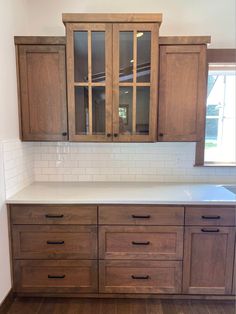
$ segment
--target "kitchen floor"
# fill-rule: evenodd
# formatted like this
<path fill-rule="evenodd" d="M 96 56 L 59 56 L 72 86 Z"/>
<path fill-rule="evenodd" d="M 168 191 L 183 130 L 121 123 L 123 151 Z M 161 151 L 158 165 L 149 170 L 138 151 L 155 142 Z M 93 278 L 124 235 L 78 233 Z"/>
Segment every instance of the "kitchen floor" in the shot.
<path fill-rule="evenodd" d="M 125 299 L 67 299 L 41 298 L 17 298 L 11 306 L 10 310 L 5 314 L 48 314 L 46 313 L 55 314 L 235 314 L 235 303 L 232 301 L 215 301 L 185 300 L 159 300 L 153 299 L 149 300 Z"/>

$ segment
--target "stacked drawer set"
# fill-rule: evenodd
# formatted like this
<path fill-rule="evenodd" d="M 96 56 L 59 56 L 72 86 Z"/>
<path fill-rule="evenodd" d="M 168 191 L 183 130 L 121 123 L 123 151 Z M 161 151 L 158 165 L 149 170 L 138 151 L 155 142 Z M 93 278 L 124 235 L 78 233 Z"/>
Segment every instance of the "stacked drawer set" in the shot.
<path fill-rule="evenodd" d="M 114 294 L 192 294 L 233 295 L 235 291 L 233 285 L 235 234 L 235 206 L 204 206 L 149 205 L 33 205 L 10 205 L 10 219 L 12 239 L 12 258 L 14 290 L 18 295 L 49 295 L 108 296 Z"/>

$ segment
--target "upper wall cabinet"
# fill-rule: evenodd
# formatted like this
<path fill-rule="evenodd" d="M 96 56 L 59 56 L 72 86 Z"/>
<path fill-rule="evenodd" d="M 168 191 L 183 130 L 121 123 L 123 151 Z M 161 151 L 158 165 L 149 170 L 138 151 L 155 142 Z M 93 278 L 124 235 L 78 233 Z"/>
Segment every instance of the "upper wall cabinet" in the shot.
<path fill-rule="evenodd" d="M 158 125 L 158 141 L 200 141 L 204 135 L 205 119 L 205 108 L 207 79 L 206 48 L 204 41 L 208 42 L 210 37 L 195 38 L 195 41 L 202 42 L 202 44 L 194 44 L 194 39 L 190 45 L 180 43 L 187 41 L 176 38 L 171 42 L 168 38 L 168 44 L 160 45 L 160 64 L 159 87 L 159 102 Z M 176 41 L 178 45 L 172 44 Z M 187 40 L 191 41 L 191 37 Z"/>
<path fill-rule="evenodd" d="M 63 20 L 66 26 L 67 38 L 67 73 L 69 120 L 69 140 L 74 141 L 83 141 L 150 142 L 156 140 L 157 120 L 158 66 L 158 41 L 159 25 L 161 21 L 161 15 L 156 14 L 121 14 L 63 14 Z"/>
<path fill-rule="evenodd" d="M 60 44 L 60 39 L 44 38 L 46 39 L 34 38 L 16 38 L 18 63 L 18 82 L 21 122 L 21 134 L 22 140 L 29 141 L 39 140 L 43 141 L 54 140 L 54 141 L 67 140 L 67 110 L 66 87 L 65 64 L 65 45 Z"/>

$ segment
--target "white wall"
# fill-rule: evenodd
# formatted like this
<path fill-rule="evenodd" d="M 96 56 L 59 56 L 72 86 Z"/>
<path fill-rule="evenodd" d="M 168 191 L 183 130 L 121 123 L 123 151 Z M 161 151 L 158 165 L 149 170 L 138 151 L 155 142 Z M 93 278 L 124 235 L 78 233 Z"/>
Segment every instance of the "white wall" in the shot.
<path fill-rule="evenodd" d="M 171 0 L 120 0 L 116 1 L 106 0 L 49 0 L 43 0 L 39 1 L 33 0 L 26 0 L 30 28 L 29 33 L 33 35 L 64 35 L 65 31 L 62 22 L 62 13 L 71 13 L 75 12 L 83 13 L 92 12 L 96 13 L 113 12 L 154 12 L 163 13 L 163 21 L 160 31 L 160 35 L 212 35 L 212 47 L 236 47 L 236 38 L 235 5 L 235 0 L 200 0 L 196 1 L 182 0 L 175 1 Z"/>
<path fill-rule="evenodd" d="M 4 299 L 11 287 L 10 271 L 9 252 L 8 226 L 7 219 L 7 210 L 5 204 L 5 197 L 6 191 L 5 189 L 3 151 L 3 140 L 10 139 L 18 139 L 19 135 L 18 128 L 17 91 L 16 86 L 16 78 L 15 55 L 14 41 L 13 37 L 15 33 L 16 27 L 22 34 L 27 30 L 26 25 L 25 6 L 25 0 L 19 1 L 7 0 L 9 1 L 0 0 L 0 39 L 1 37 L 0 46 L 0 303 Z"/>

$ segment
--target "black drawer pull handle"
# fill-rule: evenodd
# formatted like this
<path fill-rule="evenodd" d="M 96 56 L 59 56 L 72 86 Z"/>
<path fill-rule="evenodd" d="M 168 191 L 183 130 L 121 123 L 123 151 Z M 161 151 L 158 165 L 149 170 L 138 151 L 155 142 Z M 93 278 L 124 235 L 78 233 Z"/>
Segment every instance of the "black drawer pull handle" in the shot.
<path fill-rule="evenodd" d="M 214 219 L 212 220 L 216 219 L 216 220 L 221 218 L 221 216 L 203 216 L 205 215 L 201 216 L 203 220 L 204 219 Z"/>
<path fill-rule="evenodd" d="M 57 275 L 53 276 L 55 275 L 48 275 L 48 279 L 64 279 L 65 277 L 65 275 L 61 275 L 55 276 Z"/>
<path fill-rule="evenodd" d="M 131 277 L 132 279 L 145 280 L 149 279 L 151 277 L 149 275 L 141 276 L 132 275 Z"/>
<path fill-rule="evenodd" d="M 63 214 L 59 215 L 54 215 L 46 214 L 45 217 L 48 218 L 62 218 L 65 216 Z"/>
<path fill-rule="evenodd" d="M 132 241 L 132 244 L 135 245 L 149 245 L 150 243 L 150 241 L 142 242 L 140 242 Z"/>
<path fill-rule="evenodd" d="M 47 241 L 47 244 L 52 245 L 60 245 L 64 244 L 64 241 Z"/>
<path fill-rule="evenodd" d="M 148 219 L 152 217 L 149 215 L 134 215 L 133 213 L 132 218 L 137 219 Z"/>
<path fill-rule="evenodd" d="M 216 232 L 214 233 L 221 231 L 218 229 L 201 229 L 202 232 L 209 232 L 213 233 Z"/>

